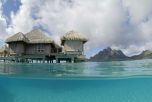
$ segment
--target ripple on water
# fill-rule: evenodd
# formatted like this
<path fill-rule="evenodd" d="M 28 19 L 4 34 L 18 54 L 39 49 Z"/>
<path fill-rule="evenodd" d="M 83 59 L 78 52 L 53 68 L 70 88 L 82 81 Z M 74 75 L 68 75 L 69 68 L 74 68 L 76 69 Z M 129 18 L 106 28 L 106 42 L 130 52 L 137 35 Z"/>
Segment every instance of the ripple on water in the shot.
<path fill-rule="evenodd" d="M 136 76 L 151 76 L 152 74 L 152 60 L 148 59 L 144 60 L 126 61 L 122 61 L 104 62 L 94 62 L 76 63 L 70 63 L 52 64 L 35 64 L 9 63 L 0 63 L 0 74 L 1 76 L 14 77 L 22 77 L 41 78 L 118 78 Z"/>

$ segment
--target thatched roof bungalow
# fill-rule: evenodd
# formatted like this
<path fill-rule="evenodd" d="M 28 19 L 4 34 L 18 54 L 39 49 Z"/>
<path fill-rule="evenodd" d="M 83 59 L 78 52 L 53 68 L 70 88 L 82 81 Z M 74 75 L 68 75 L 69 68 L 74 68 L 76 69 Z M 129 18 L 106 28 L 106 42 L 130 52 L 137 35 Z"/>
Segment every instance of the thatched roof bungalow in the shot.
<path fill-rule="evenodd" d="M 10 50 L 10 54 L 21 55 L 49 55 L 52 53 L 56 53 L 57 51 L 61 51 L 61 47 L 60 46 L 56 47 L 57 44 L 48 36 L 42 31 L 38 29 L 34 29 L 36 30 L 32 30 L 32 31 L 25 34 L 24 34 L 20 32 L 10 37 L 6 40 L 6 42 L 9 46 Z"/>
<path fill-rule="evenodd" d="M 72 31 L 67 32 L 66 34 L 61 37 L 61 45 L 65 46 L 64 47 L 64 52 L 67 53 L 72 53 L 83 54 L 84 52 L 84 44 L 88 41 L 87 37 L 86 37 L 82 34 L 72 30 Z"/>

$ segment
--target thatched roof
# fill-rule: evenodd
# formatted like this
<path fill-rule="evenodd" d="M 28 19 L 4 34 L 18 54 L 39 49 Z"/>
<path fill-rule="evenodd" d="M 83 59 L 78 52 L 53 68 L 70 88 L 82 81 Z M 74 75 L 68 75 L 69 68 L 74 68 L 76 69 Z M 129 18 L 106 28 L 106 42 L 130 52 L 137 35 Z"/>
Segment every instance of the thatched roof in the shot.
<path fill-rule="evenodd" d="M 20 32 L 10 37 L 6 40 L 6 43 L 15 42 L 24 41 L 22 42 L 31 43 L 52 43 L 53 41 L 50 37 L 45 34 L 45 33 L 38 29 L 34 29 L 36 30 L 33 30 L 30 32 L 26 34 L 24 34 Z"/>
<path fill-rule="evenodd" d="M 84 43 L 88 41 L 88 39 L 83 35 L 82 34 L 72 30 L 72 31 L 67 32 L 61 39 L 61 44 L 63 45 L 66 40 L 79 40 L 83 42 Z"/>
<path fill-rule="evenodd" d="M 6 43 L 13 42 L 23 41 L 24 42 L 28 42 L 28 40 L 23 33 L 20 32 L 12 36 L 7 39 L 6 38 Z"/>
<path fill-rule="evenodd" d="M 33 30 L 30 32 L 24 35 L 29 39 L 29 43 L 52 43 L 53 41 L 50 37 L 45 34 L 45 33 L 38 29 L 34 29 L 36 30 Z"/>

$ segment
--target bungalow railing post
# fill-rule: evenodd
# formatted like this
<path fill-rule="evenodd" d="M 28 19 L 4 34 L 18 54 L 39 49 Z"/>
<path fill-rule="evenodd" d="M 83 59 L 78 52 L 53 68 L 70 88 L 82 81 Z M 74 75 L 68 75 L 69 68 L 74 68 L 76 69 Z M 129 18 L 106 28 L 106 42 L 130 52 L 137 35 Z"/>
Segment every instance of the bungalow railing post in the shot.
<path fill-rule="evenodd" d="M 43 58 L 43 63 L 45 63 L 45 58 Z"/>
<path fill-rule="evenodd" d="M 58 58 L 56 58 L 56 63 L 60 63 L 60 59 Z"/>
<path fill-rule="evenodd" d="M 70 62 L 75 63 L 74 61 L 74 57 L 72 57 L 72 61 Z"/>
<path fill-rule="evenodd" d="M 47 58 L 47 63 L 49 63 L 48 59 Z"/>

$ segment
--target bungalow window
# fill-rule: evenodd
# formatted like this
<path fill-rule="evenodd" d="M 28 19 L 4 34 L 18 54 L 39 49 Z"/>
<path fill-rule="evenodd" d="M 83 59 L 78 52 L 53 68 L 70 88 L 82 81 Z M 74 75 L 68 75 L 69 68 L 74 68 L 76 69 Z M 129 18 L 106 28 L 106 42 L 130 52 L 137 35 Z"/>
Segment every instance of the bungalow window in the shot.
<path fill-rule="evenodd" d="M 40 45 L 37 45 L 37 51 L 41 53 L 42 52 L 44 52 L 44 46 L 42 44 L 38 44 Z"/>

